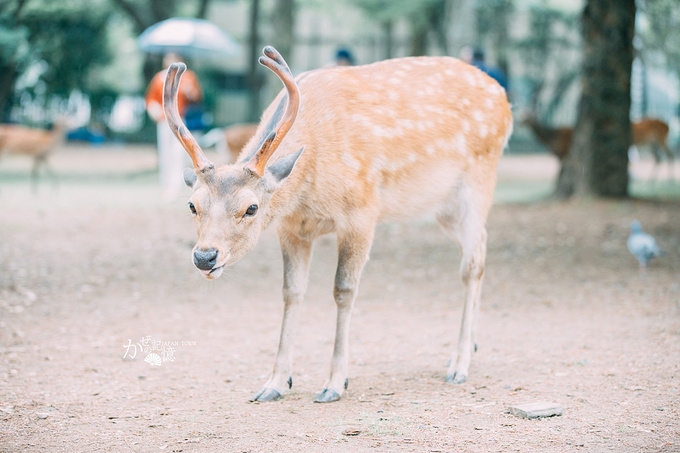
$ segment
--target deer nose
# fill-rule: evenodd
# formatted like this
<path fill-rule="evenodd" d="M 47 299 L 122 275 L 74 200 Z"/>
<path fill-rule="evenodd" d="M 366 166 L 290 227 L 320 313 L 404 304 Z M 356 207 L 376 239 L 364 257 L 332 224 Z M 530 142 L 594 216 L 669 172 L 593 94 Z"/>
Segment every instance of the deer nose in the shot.
<path fill-rule="evenodd" d="M 198 249 L 194 251 L 193 258 L 194 263 L 196 267 L 202 270 L 211 270 L 215 265 L 217 261 L 218 251 L 214 248 L 207 249 Z"/>

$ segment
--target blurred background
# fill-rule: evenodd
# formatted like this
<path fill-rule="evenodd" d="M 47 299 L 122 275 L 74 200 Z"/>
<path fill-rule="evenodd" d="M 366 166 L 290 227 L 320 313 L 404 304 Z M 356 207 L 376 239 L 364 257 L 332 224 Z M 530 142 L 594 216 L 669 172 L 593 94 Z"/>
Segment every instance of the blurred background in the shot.
<path fill-rule="evenodd" d="M 226 57 L 184 58 L 198 74 L 205 94 L 199 128 L 223 127 L 235 123 L 256 121 L 279 87 L 279 80 L 270 77 L 254 62 L 264 44 L 272 44 L 282 52 L 295 74 L 332 63 L 340 49 L 349 51 L 355 64 L 365 64 L 388 58 L 415 55 L 459 55 L 466 45 L 483 51 L 487 64 L 495 66 L 507 75 L 509 95 L 515 107 L 532 107 L 547 126 L 573 126 L 576 121 L 582 48 L 580 29 L 582 1 L 534 0 L 354 0 L 343 2 L 328 0 L 164 0 L 67 0 L 58 2 L 47 0 L 5 0 L 0 7 L 0 113 L 2 121 L 45 127 L 53 121 L 59 110 L 68 109 L 72 118 L 70 128 L 86 128 L 71 137 L 99 141 L 151 142 L 155 139 L 154 130 L 145 112 L 142 98 L 149 80 L 161 67 L 162 57 L 139 50 L 137 36 L 156 23 L 174 17 L 206 18 L 218 26 L 238 43 L 238 50 Z M 637 10 L 631 115 L 632 120 L 649 115 L 671 124 L 671 141 L 677 141 L 679 99 L 678 78 L 680 71 L 680 22 L 677 3 L 671 0 L 639 0 Z M 531 135 L 520 130 L 511 151 L 530 151 Z"/>

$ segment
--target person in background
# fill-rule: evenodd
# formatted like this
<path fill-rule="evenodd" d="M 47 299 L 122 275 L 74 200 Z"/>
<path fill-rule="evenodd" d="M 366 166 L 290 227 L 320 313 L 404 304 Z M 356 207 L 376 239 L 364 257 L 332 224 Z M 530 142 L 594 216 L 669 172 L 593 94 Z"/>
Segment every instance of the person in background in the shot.
<path fill-rule="evenodd" d="M 485 61 L 485 55 L 483 50 L 479 48 L 473 48 L 470 46 L 466 46 L 461 49 L 459 56 L 461 60 L 478 68 L 497 81 L 507 92 L 508 88 L 507 78 L 504 72 L 498 67 L 487 65 Z"/>
<path fill-rule="evenodd" d="M 354 57 L 352 53 L 349 49 L 345 48 L 339 48 L 336 52 L 335 56 L 334 61 L 330 66 L 353 66 L 355 63 Z"/>
<path fill-rule="evenodd" d="M 155 75 L 148 86 L 145 97 L 146 107 L 147 112 L 151 118 L 157 125 L 158 167 L 164 201 L 171 201 L 177 198 L 184 185 L 182 174 L 183 168 L 190 164 L 188 156 L 168 125 L 162 107 L 163 89 L 167 68 Z M 203 95 L 197 76 L 193 71 L 187 70 L 183 75 L 179 88 L 177 103 L 180 115 L 184 118 L 189 107 L 202 101 Z M 164 68 L 169 67 L 173 63 L 180 62 L 181 58 L 176 54 L 169 53 L 164 57 L 163 64 Z"/>

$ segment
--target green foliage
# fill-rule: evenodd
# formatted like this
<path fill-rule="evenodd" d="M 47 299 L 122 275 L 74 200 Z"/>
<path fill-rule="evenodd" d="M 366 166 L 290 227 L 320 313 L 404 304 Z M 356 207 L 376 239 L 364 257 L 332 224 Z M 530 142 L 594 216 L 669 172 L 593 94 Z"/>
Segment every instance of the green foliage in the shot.
<path fill-rule="evenodd" d="M 483 2 L 480 2 L 477 7 L 477 28 L 480 35 L 483 36 L 492 32 L 503 28 L 507 28 L 507 24 L 508 18 L 514 9 L 513 0 L 487 0 Z"/>
<path fill-rule="evenodd" d="M 109 10 L 102 1 L 72 0 L 68 2 L 39 1 L 33 0 L 20 16 L 19 21 L 28 31 L 27 40 L 31 47 L 34 58 L 44 61 L 47 65 L 47 70 L 41 75 L 47 86 L 47 93 L 67 95 L 72 89 L 78 88 L 87 91 L 86 83 L 88 72 L 94 65 L 107 63 L 109 57 L 105 43 L 107 18 Z"/>
<path fill-rule="evenodd" d="M 364 11 L 368 16 L 381 23 L 388 22 L 407 17 L 411 20 L 424 20 L 424 12 L 443 3 L 443 0 L 352 0 L 353 3 Z"/>
<path fill-rule="evenodd" d="M 643 46 L 642 51 L 658 51 L 665 56 L 666 63 L 680 76 L 680 6 L 676 0 L 643 0 L 639 2 L 639 7 L 642 14 L 642 20 L 638 27 L 638 36 L 641 38 Z"/>
<path fill-rule="evenodd" d="M 544 1 L 539 4 L 532 5 L 529 12 L 530 32 L 527 37 L 516 42 L 516 46 L 522 53 L 524 60 L 534 73 L 540 73 L 544 70 L 546 62 L 557 47 L 572 48 L 574 44 L 563 35 L 555 32 L 557 25 L 562 25 L 572 30 L 579 25 L 579 20 L 576 14 L 553 8 Z"/>
<path fill-rule="evenodd" d="M 6 64 L 10 62 L 17 62 L 23 58 L 27 53 L 27 47 L 26 43 L 28 32 L 26 28 L 24 27 L 11 26 L 4 18 L 0 18 L 0 61 Z"/>

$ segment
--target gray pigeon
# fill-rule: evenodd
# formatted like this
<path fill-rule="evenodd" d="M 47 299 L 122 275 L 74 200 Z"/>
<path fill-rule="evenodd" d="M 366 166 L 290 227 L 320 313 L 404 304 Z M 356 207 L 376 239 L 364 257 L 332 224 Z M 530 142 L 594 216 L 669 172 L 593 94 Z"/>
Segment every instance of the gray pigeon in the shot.
<path fill-rule="evenodd" d="M 631 231 L 627 241 L 627 247 L 631 254 L 639 261 L 641 270 L 644 270 L 651 259 L 663 255 L 655 239 L 650 235 L 644 232 L 639 221 L 636 220 L 631 223 Z"/>

